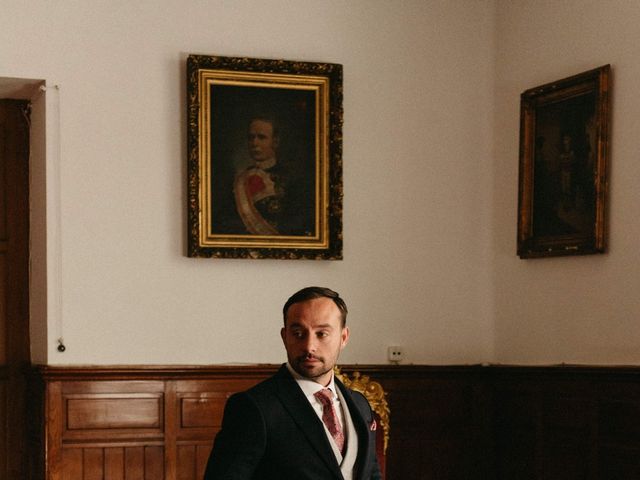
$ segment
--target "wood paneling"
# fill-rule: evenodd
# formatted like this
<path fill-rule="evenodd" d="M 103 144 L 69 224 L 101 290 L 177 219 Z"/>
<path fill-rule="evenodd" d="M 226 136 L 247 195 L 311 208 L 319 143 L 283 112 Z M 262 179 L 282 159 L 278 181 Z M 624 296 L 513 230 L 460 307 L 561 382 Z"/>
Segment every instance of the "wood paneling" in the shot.
<path fill-rule="evenodd" d="M 549 367 L 545 368 L 493 367 L 487 383 L 493 394 L 492 413 L 494 429 L 496 478 L 503 479 L 616 479 L 640 479 L 640 369 L 630 368 Z"/>
<path fill-rule="evenodd" d="M 34 470 L 44 473 L 32 478 L 87 480 L 92 479 L 156 480 L 161 479 L 201 480 L 215 434 L 219 429 L 226 399 L 234 392 L 246 389 L 276 371 L 276 366 L 240 369 L 218 368 L 149 367 L 129 368 L 124 367 L 76 368 L 35 367 L 32 384 L 41 391 L 42 403 L 48 420 L 42 424 L 42 439 L 46 438 L 46 465 L 37 466 Z M 35 457 L 34 464 L 44 462 L 45 454 Z"/>
<path fill-rule="evenodd" d="M 640 369 L 553 367 L 543 368 L 499 367 L 342 366 L 342 371 L 349 374 L 356 370 L 379 381 L 387 392 L 391 415 L 391 436 L 387 458 L 387 480 L 423 478 L 446 479 L 548 479 L 640 479 Z M 39 367 L 34 372 L 47 422 L 42 421 L 42 438 L 48 438 L 46 469 L 43 455 L 36 456 L 34 472 L 47 472 L 34 478 L 83 480 L 97 478 L 120 480 L 142 479 L 201 480 L 213 439 L 220 426 L 225 400 L 233 393 L 247 388 L 275 372 L 277 365 L 249 367 L 126 367 L 75 368 Z"/>
<path fill-rule="evenodd" d="M 7 404 L 8 396 L 7 392 L 9 383 L 6 377 L 5 368 L 0 367 L 0 472 L 6 472 L 7 466 L 7 453 L 9 448 L 7 422 Z"/>
<path fill-rule="evenodd" d="M 162 424 L 162 411 L 161 396 L 129 395 L 116 394 L 108 395 L 66 396 L 66 403 L 67 418 L 66 427 L 67 431 L 82 430 L 146 429 L 153 431 L 159 431 Z"/>
<path fill-rule="evenodd" d="M 180 404 L 180 427 L 183 429 L 206 428 L 219 428 L 221 424 L 223 410 L 227 399 L 227 395 L 217 394 L 203 394 L 195 396 L 187 394 L 183 395 L 179 398 Z"/>
<path fill-rule="evenodd" d="M 91 479 L 102 480 L 156 480 L 164 478 L 163 463 L 163 451 L 161 447 L 146 446 L 116 447 L 78 447 L 63 448 L 62 459 L 62 479 L 67 480 Z"/>

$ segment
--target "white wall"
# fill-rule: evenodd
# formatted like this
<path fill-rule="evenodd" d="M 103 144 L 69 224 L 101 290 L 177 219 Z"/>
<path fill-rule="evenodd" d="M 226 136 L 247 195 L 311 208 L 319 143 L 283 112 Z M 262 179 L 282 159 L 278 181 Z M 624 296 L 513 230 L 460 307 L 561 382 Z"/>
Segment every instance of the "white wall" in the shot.
<path fill-rule="evenodd" d="M 640 76 L 640 3 L 629 1 L 544 0 L 431 2 L 337 1 L 137 2 L 3 0 L 0 21 L 0 77 L 38 78 L 61 89 L 47 91 L 47 197 L 48 321 L 38 309 L 34 350 L 34 359 L 55 364 L 184 364 L 280 362 L 283 357 L 278 335 L 281 305 L 290 293 L 310 283 L 332 286 L 344 295 L 351 308 L 352 343 L 342 359 L 346 362 L 385 363 L 387 344 L 404 344 L 409 362 L 434 364 L 475 362 L 628 364 L 640 362 L 639 291 L 640 275 L 635 249 L 639 235 L 635 122 L 639 120 L 637 81 Z M 341 262 L 220 260 L 190 259 L 185 256 L 185 57 L 190 53 L 248 56 L 343 63 L 345 74 L 344 178 L 345 194 L 345 260 Z M 608 63 L 614 68 L 607 255 L 520 261 L 515 254 L 517 193 L 519 94 L 526 89 Z M 61 333 L 69 347 L 63 355 L 54 350 Z"/>
<path fill-rule="evenodd" d="M 637 92 L 640 75 L 640 3 L 633 1 L 536 0 L 532 1 L 499 1 L 497 18 L 495 155 L 492 173 L 494 180 L 492 234 L 495 299 L 496 361 L 510 363 L 544 363 L 637 364 L 640 360 L 640 261 L 637 254 L 640 225 L 638 218 L 640 191 L 637 186 L 640 170 L 638 159 L 638 126 L 640 122 L 640 97 Z M 519 94 L 527 89 L 607 64 L 612 65 L 612 92 L 610 193 L 608 214 L 609 250 L 605 255 L 570 258 L 519 260 L 515 255 L 516 243 Z"/>
<path fill-rule="evenodd" d="M 47 175 L 48 343 L 34 345 L 34 358 L 53 364 L 141 364 L 278 363 L 284 358 L 279 336 L 281 304 L 298 288 L 312 284 L 329 285 L 342 293 L 349 305 L 352 342 L 342 358 L 347 363 L 385 363 L 387 344 L 403 344 L 409 362 L 434 364 L 490 361 L 493 357 L 491 237 L 511 230 L 511 205 L 504 226 L 501 214 L 491 218 L 492 152 L 495 15 L 493 2 L 283 1 L 25 1 L 3 0 L 0 18 L 0 77 L 38 78 L 61 88 L 47 90 Z M 191 259 L 186 257 L 186 195 L 185 58 L 191 53 L 290 59 L 342 63 L 345 75 L 344 178 L 344 262 Z M 508 242 L 505 264 L 519 278 L 522 265 L 514 260 L 513 245 Z M 500 191 L 512 189 L 516 180 L 498 174 Z M 68 349 L 63 355 L 54 348 L 59 335 L 63 335 Z M 500 154 L 506 164 L 513 158 L 507 148 Z"/>

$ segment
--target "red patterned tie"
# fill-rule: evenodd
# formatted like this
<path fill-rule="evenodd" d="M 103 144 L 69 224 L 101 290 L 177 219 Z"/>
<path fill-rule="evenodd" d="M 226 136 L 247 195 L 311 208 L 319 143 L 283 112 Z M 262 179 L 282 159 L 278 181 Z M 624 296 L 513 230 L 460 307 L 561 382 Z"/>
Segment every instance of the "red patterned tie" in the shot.
<path fill-rule="evenodd" d="M 330 389 L 324 389 L 315 393 L 314 395 L 323 406 L 323 410 L 322 419 L 335 441 L 341 453 L 344 453 L 344 435 L 342 430 L 335 410 L 333 404 L 333 395 Z"/>

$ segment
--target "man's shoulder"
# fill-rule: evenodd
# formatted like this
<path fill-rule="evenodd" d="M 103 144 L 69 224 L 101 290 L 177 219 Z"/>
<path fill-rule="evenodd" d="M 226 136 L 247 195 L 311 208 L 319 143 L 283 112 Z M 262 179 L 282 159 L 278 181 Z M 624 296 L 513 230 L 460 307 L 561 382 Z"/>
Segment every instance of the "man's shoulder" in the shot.
<path fill-rule="evenodd" d="M 368 409 L 370 408 L 370 404 L 366 398 L 361 392 L 354 390 L 349 389 L 349 393 L 350 393 L 353 400 L 356 404 L 362 408 L 362 407 L 366 407 Z"/>
<path fill-rule="evenodd" d="M 284 366 L 282 366 L 276 373 L 265 379 L 243 392 L 252 397 L 258 397 L 271 396 L 278 389 L 281 382 L 285 382 L 290 380 L 293 381 L 292 378 Z"/>
<path fill-rule="evenodd" d="M 343 393 L 346 392 L 359 409 L 366 411 L 371 409 L 370 405 L 366 397 L 361 392 L 348 388 L 343 384 L 340 381 L 339 384 L 342 388 Z"/>

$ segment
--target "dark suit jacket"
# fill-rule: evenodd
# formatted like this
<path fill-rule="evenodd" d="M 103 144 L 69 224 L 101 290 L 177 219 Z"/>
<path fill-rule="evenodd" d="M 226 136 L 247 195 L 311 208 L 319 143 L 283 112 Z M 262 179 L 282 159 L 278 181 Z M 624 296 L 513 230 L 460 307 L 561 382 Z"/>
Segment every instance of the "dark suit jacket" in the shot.
<path fill-rule="evenodd" d="M 205 480 L 338 480 L 343 478 L 321 421 L 284 364 L 275 375 L 245 392 L 234 394 L 227 402 L 221 429 L 216 437 L 205 473 Z M 373 417 L 371 409 L 366 399 L 359 393 L 349 390 L 336 378 L 335 382 L 346 400 L 358 437 L 358 452 L 354 474 L 356 480 L 376 480 L 381 478 L 375 451 L 375 432 L 371 428 Z"/>

